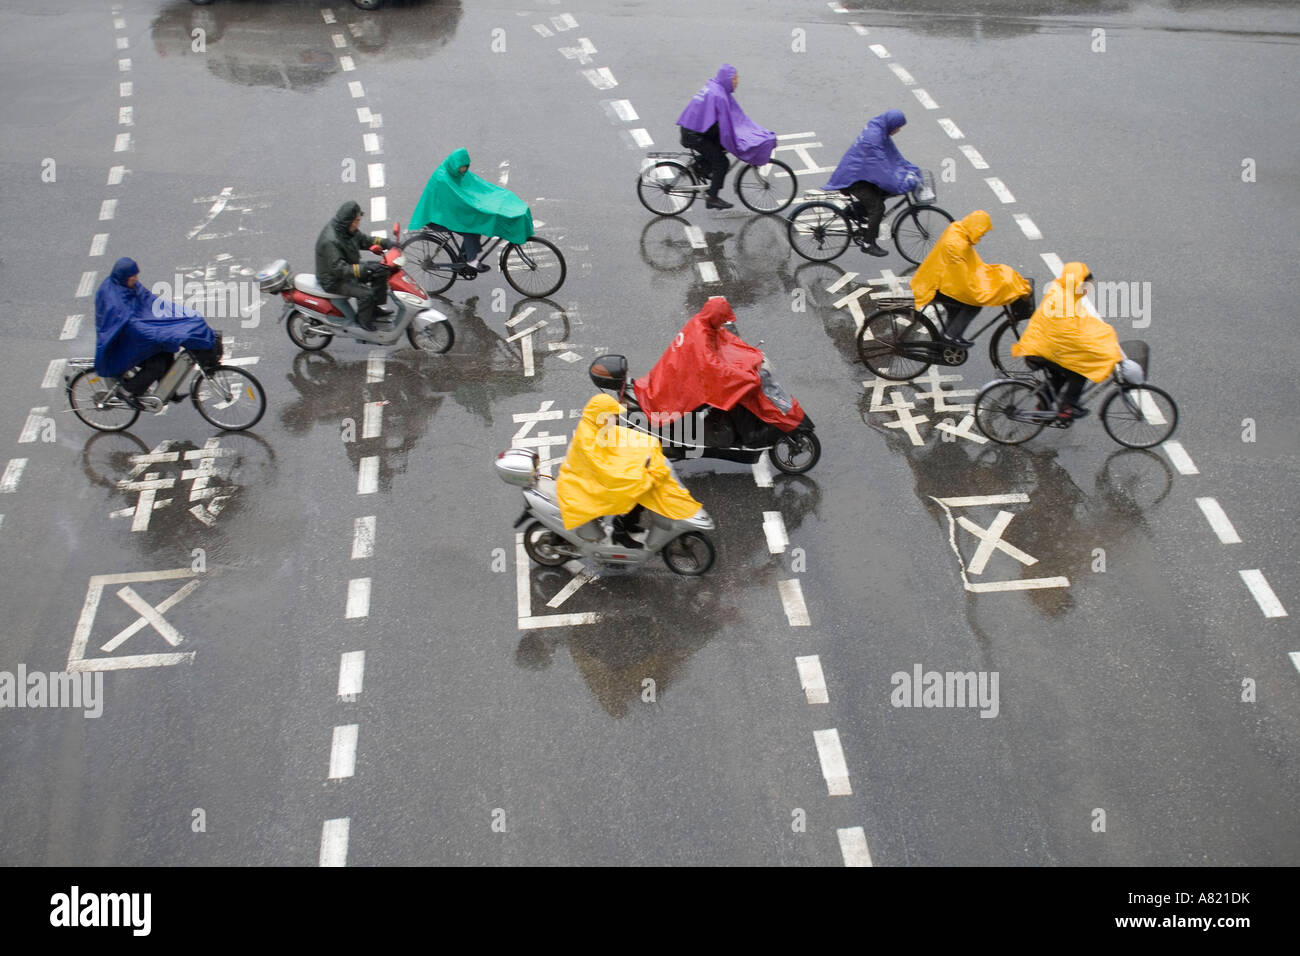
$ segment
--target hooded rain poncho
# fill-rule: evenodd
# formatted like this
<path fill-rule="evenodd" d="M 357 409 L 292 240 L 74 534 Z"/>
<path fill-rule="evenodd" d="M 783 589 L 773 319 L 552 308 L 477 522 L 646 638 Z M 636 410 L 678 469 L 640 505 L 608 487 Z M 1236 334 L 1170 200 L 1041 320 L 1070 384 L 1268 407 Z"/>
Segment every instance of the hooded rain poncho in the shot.
<path fill-rule="evenodd" d="M 616 424 L 622 407 L 610 396 L 602 394 L 589 399 L 556 480 L 556 494 L 565 528 L 572 529 L 600 516 L 625 513 L 638 504 L 674 520 L 689 518 L 703 507 L 675 479 L 664 456 L 658 438 Z"/>
<path fill-rule="evenodd" d="M 1011 348 L 1012 355 L 1019 357 L 1038 356 L 1084 376 L 1094 382 L 1100 382 L 1110 373 L 1123 356 L 1114 328 L 1087 310 L 1082 304 L 1084 279 L 1090 274 L 1087 266 L 1079 262 L 1069 262 L 1063 268 L 1061 276 L 1050 284 L 1021 337 Z"/>
<path fill-rule="evenodd" d="M 920 181 L 921 172 L 919 168 L 904 159 L 890 136 L 890 131 L 900 128 L 907 123 L 901 110 L 891 109 L 871 119 L 854 143 L 846 152 L 827 183 L 822 188 L 826 190 L 842 190 L 859 181 L 868 181 L 890 194 L 900 194 L 908 191 L 915 183 Z M 909 176 L 916 176 L 915 182 L 909 180 Z"/>
<path fill-rule="evenodd" d="M 760 369 L 763 358 L 762 352 L 722 326 L 735 320 L 735 315 L 725 297 L 708 299 L 701 311 L 691 318 L 648 375 L 634 382 L 637 398 L 643 410 L 663 416 L 670 422 L 679 414 L 688 414 L 705 404 L 727 411 L 740 404 L 762 420 L 784 431 L 791 431 L 804 420 L 804 412 L 797 400 L 791 399 L 789 411 L 783 411 L 764 393 Z"/>
<path fill-rule="evenodd" d="M 974 248 L 982 236 L 991 230 L 991 219 L 986 211 L 978 210 L 961 219 L 948 225 L 911 280 L 916 308 L 925 308 L 938 292 L 971 306 L 1001 306 L 1029 294 L 1031 288 L 1028 281 L 1008 265 L 990 265 L 983 262 Z"/>
<path fill-rule="evenodd" d="M 118 377 L 153 355 L 163 352 L 175 352 L 181 348 L 212 349 L 215 343 L 215 333 L 200 314 L 177 303 L 161 299 L 138 281 L 132 288 L 126 284 L 130 276 L 139 274 L 139 268 L 132 259 L 124 257 L 118 260 L 95 294 L 96 351 L 95 370 L 100 375 Z"/>
<path fill-rule="evenodd" d="M 726 150 L 750 165 L 762 166 L 769 162 L 776 140 L 775 133 L 760 126 L 749 119 L 733 96 L 733 79 L 737 71 L 729 64 L 723 64 L 715 76 L 698 91 L 677 120 L 677 125 L 704 134 L 716 123 L 718 127 L 720 141 Z"/>
<path fill-rule="evenodd" d="M 434 223 L 451 231 L 500 237 L 512 243 L 523 243 L 534 234 L 533 220 L 528 206 L 511 191 L 488 182 L 471 171 L 459 172 L 460 167 L 470 165 L 470 158 L 466 149 L 462 148 L 450 153 L 430 178 L 408 223 L 410 228 L 417 229 Z"/>

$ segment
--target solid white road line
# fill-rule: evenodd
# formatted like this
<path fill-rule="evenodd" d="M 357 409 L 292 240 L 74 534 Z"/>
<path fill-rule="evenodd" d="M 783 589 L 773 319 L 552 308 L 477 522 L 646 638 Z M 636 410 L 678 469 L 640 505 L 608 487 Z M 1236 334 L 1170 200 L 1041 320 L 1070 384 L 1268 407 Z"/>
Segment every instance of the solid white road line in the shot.
<path fill-rule="evenodd" d="M 577 572 L 571 580 L 553 597 L 547 603 L 547 607 L 558 608 L 581 587 L 598 576 L 598 575 L 584 569 Z"/>
<path fill-rule="evenodd" d="M 1210 525 L 1221 542 L 1225 544 L 1241 543 L 1241 539 L 1217 500 L 1211 497 L 1198 497 L 1196 501 Z"/>
<path fill-rule="evenodd" d="M 988 177 L 985 181 L 1003 204 L 1015 203 L 1014 196 L 998 177 Z"/>
<path fill-rule="evenodd" d="M 795 657 L 795 660 L 802 686 L 809 704 L 823 704 L 828 703 L 829 699 L 823 672 L 817 655 Z"/>
<path fill-rule="evenodd" d="M 379 437 L 382 430 L 382 419 L 384 402 L 371 402 L 364 405 L 362 438 L 367 439 Z"/>
<path fill-rule="evenodd" d="M 349 778 L 354 776 L 359 728 L 357 724 L 334 726 L 330 757 L 329 776 L 330 780 Z"/>
<path fill-rule="evenodd" d="M 1179 441 L 1175 440 L 1169 440 L 1161 444 L 1175 468 L 1182 475 L 1194 475 L 1199 474 L 1199 470 Z"/>
<path fill-rule="evenodd" d="M 814 731 L 814 739 L 824 777 L 827 783 L 829 795 L 851 795 L 852 791 L 850 785 L 848 771 L 837 730 L 831 729 Z"/>
<path fill-rule="evenodd" d="M 763 511 L 763 528 L 771 554 L 782 554 L 789 543 L 781 512 L 777 511 Z"/>
<path fill-rule="evenodd" d="M 378 456 L 367 456 L 360 459 L 358 473 L 358 483 L 357 494 L 362 495 L 376 493 L 378 485 Z"/>
<path fill-rule="evenodd" d="M 339 698 L 346 698 L 354 700 L 362 692 L 364 675 L 365 657 L 365 651 L 352 651 L 341 654 L 338 679 L 337 694 Z"/>
<path fill-rule="evenodd" d="M 350 824 L 350 818 L 338 818 L 324 821 L 322 831 L 319 859 L 319 867 L 346 867 Z"/>
<path fill-rule="evenodd" d="M 348 583 L 348 589 L 345 616 L 346 620 L 367 617 L 369 613 L 371 590 L 371 578 L 352 578 Z"/>
<path fill-rule="evenodd" d="M 351 559 L 361 559 L 373 557 L 376 532 L 376 515 L 355 518 L 354 529 L 354 538 L 351 553 Z"/>
<path fill-rule="evenodd" d="M 853 827 L 836 829 L 845 866 L 860 867 L 872 867 L 872 863 L 867 844 L 863 827 Z"/>
<path fill-rule="evenodd" d="M 777 582 L 785 612 L 790 626 L 810 626 L 810 620 L 802 594 L 801 583 L 799 579 L 790 579 Z"/>
<path fill-rule="evenodd" d="M 28 461 L 26 458 L 16 458 L 9 461 L 0 477 L 0 493 L 11 493 L 15 491 Z"/>
<path fill-rule="evenodd" d="M 1239 574 L 1251 592 L 1266 617 L 1271 618 L 1288 616 L 1287 612 L 1269 585 L 1261 571 L 1257 569 L 1241 570 Z"/>

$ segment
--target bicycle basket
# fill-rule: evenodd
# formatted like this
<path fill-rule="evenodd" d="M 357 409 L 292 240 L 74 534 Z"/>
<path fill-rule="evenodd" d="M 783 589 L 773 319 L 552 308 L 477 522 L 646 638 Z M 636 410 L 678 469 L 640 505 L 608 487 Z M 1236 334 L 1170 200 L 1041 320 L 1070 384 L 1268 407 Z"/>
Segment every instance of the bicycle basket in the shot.
<path fill-rule="evenodd" d="M 921 170 L 921 183 L 913 189 L 911 194 L 914 202 L 918 204 L 926 204 L 934 202 L 937 197 L 933 174 L 930 170 Z"/>
<path fill-rule="evenodd" d="M 1009 303 L 1007 307 L 1012 318 L 1018 321 L 1026 321 L 1030 319 L 1036 307 L 1036 285 L 1033 277 L 1027 277 L 1030 284 L 1030 291 L 1024 296 Z"/>

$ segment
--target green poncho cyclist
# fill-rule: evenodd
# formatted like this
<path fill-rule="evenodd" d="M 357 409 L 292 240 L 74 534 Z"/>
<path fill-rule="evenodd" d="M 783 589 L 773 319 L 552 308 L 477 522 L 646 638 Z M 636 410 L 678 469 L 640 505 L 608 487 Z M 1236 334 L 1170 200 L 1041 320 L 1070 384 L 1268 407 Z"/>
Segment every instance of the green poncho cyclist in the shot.
<path fill-rule="evenodd" d="M 511 191 L 491 183 L 469 170 L 470 158 L 467 149 L 461 148 L 451 153 L 440 165 L 429 180 L 408 224 L 413 230 L 432 225 L 458 233 L 461 238 L 461 255 L 455 262 L 465 264 L 461 274 L 476 274 L 488 271 L 489 267 L 479 261 L 483 236 L 500 237 L 512 243 L 522 244 L 534 234 L 533 221 L 528 206 Z"/>

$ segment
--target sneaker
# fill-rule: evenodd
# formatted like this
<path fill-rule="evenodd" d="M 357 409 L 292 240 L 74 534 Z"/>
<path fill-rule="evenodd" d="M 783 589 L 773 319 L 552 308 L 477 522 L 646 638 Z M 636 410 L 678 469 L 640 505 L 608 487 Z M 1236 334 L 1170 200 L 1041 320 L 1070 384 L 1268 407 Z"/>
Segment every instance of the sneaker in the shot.
<path fill-rule="evenodd" d="M 706 196 L 706 208 L 722 210 L 734 208 L 733 204 L 718 197 L 710 196 Z"/>
<path fill-rule="evenodd" d="M 863 251 L 868 254 L 877 257 L 886 257 L 889 253 L 874 242 L 862 246 Z"/>

